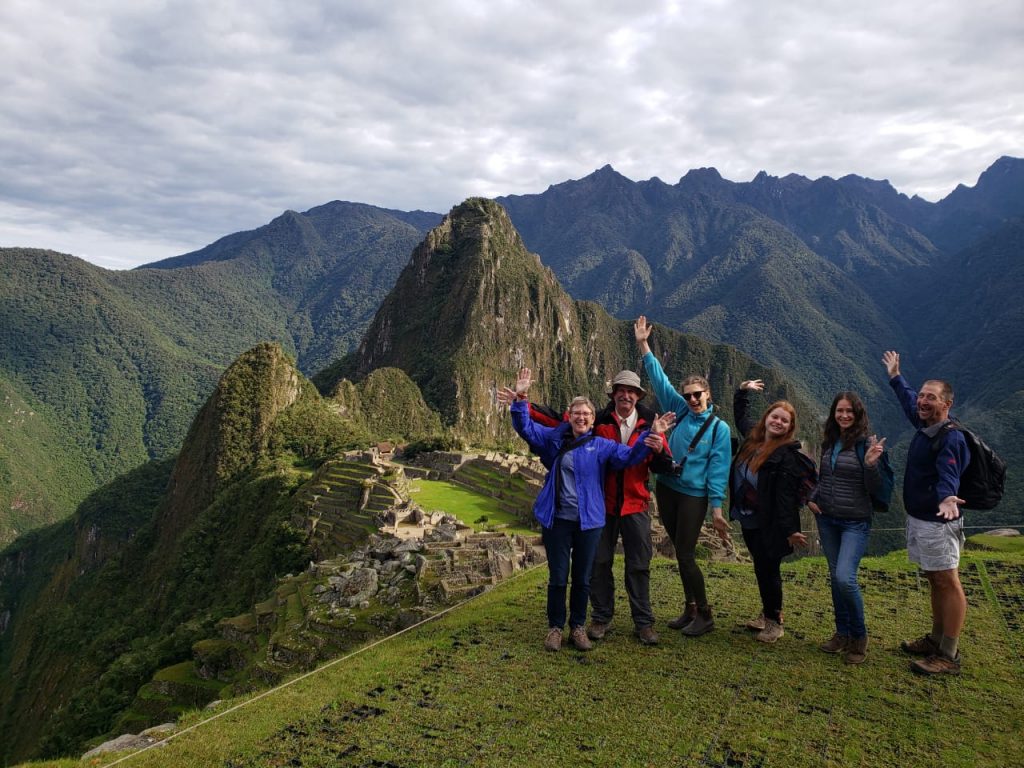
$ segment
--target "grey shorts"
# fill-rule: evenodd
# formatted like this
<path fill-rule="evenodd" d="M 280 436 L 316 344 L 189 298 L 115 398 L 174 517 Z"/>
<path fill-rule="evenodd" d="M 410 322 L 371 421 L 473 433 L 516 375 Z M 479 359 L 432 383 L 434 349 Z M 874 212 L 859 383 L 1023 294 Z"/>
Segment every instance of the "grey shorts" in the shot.
<path fill-rule="evenodd" d="M 910 561 L 918 564 L 921 569 L 927 572 L 953 570 L 958 568 L 961 553 L 965 540 L 963 516 L 951 522 L 927 521 L 908 516 L 906 520 L 907 548 Z"/>

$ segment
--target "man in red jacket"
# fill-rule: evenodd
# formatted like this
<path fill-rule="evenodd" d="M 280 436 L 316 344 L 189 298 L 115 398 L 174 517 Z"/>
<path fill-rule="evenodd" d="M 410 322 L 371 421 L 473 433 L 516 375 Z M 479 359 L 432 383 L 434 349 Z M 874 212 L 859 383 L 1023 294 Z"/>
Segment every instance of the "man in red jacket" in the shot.
<path fill-rule="evenodd" d="M 649 594 L 649 568 L 653 551 L 651 537 L 650 493 L 647 486 L 650 471 L 670 471 L 672 459 L 663 436 L 662 444 L 647 461 L 625 470 L 609 473 L 605 481 L 606 522 L 595 558 L 591 578 L 591 622 L 586 631 L 592 640 L 602 640 L 609 630 L 614 614 L 614 579 L 612 566 L 618 539 L 622 538 L 625 562 L 624 579 L 634 625 L 634 635 L 645 645 L 655 645 L 658 641 Z M 595 415 L 594 434 L 629 445 L 634 443 L 644 429 L 649 428 L 656 414 L 640 402 L 646 396 L 636 372 L 625 370 L 617 374 L 609 386 L 609 404 Z M 552 409 L 530 403 L 531 419 L 554 427 L 565 417 Z"/>

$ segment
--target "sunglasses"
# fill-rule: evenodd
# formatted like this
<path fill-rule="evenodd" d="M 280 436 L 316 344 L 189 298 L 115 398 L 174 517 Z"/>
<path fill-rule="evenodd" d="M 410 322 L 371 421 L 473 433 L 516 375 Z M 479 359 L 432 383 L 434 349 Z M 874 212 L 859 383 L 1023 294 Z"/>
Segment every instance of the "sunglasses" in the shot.
<path fill-rule="evenodd" d="M 705 391 L 692 391 L 694 392 L 683 393 L 683 398 L 687 400 L 700 401 L 701 397 L 705 394 Z"/>

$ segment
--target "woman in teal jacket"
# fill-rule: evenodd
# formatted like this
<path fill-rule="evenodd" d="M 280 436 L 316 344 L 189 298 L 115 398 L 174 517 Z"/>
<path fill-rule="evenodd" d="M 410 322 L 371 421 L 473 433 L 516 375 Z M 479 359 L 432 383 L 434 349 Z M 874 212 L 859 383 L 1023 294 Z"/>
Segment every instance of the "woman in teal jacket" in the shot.
<path fill-rule="evenodd" d="M 710 500 L 714 528 L 725 542 L 729 540 L 729 526 L 722 509 L 728 483 L 731 460 L 731 433 L 728 424 L 714 413 L 709 382 L 703 376 L 691 375 L 683 379 L 680 392 L 674 388 L 647 343 L 653 327 L 641 315 L 634 325 L 635 337 L 642 353 L 644 365 L 662 412 L 675 412 L 677 422 L 668 442 L 678 470 L 672 474 L 658 474 L 655 493 L 660 517 L 674 545 L 686 602 L 681 615 L 667 624 L 670 628 L 682 630 L 684 635 L 697 636 L 708 632 L 715 626 L 708 602 L 704 578 L 696 560 L 696 546 Z"/>

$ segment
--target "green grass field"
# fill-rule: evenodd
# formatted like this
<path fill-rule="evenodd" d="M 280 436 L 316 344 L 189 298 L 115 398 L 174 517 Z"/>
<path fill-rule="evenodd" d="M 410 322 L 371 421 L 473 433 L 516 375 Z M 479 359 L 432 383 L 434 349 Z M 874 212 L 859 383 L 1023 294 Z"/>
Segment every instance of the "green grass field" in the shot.
<path fill-rule="evenodd" d="M 926 679 L 910 674 L 898 640 L 920 634 L 928 625 L 928 589 L 901 553 L 863 562 L 863 579 L 870 637 L 868 663 L 854 668 L 816 648 L 832 632 L 826 566 L 820 557 L 785 565 L 786 635 L 775 647 L 758 644 L 738 624 L 758 612 L 757 592 L 750 566 L 714 564 L 706 568 L 710 596 L 715 600 L 717 630 L 691 640 L 663 626 L 679 609 L 682 595 L 674 562 L 659 558 L 652 564 L 652 595 L 663 643 L 642 648 L 632 637 L 625 595 L 619 591 L 614 631 L 588 655 L 567 649 L 555 655 L 542 651 L 546 570 L 541 567 L 509 581 L 445 615 L 328 666 L 288 686 L 250 700 L 223 703 L 215 720 L 208 711 L 184 719 L 187 730 L 163 746 L 126 758 L 124 766 L 418 766 L 505 765 L 700 766 L 740 768 L 819 766 L 1024 766 L 1024 637 L 1020 610 L 1024 596 L 1024 554 L 971 551 L 961 566 L 970 605 L 962 645 L 965 672 L 958 678 Z M 106 757 L 91 764 L 112 765 L 116 758 Z"/>
<path fill-rule="evenodd" d="M 417 479 L 410 482 L 412 499 L 426 510 L 441 510 L 454 515 L 462 522 L 476 530 L 485 530 L 501 525 L 501 530 L 511 533 L 530 533 L 530 529 L 515 515 L 500 509 L 496 499 L 482 495 L 462 486 L 450 482 Z M 482 517 L 487 517 L 486 522 L 477 522 Z"/>

